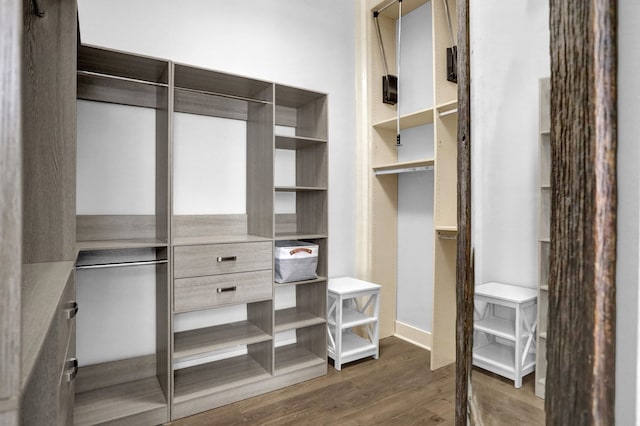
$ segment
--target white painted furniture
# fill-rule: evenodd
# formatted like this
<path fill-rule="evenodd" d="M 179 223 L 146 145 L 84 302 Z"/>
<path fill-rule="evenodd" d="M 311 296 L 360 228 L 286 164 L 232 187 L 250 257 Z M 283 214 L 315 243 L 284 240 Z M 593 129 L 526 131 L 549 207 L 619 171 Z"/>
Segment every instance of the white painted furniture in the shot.
<path fill-rule="evenodd" d="M 490 282 L 475 287 L 475 308 L 476 318 L 474 322 L 474 342 L 478 343 L 473 350 L 473 364 L 477 366 L 513 380 L 516 388 L 520 388 L 522 384 L 522 377 L 534 371 L 535 367 L 535 354 L 531 351 L 535 345 L 535 334 L 537 323 L 536 313 L 537 303 L 537 290 L 513 285 Z M 510 316 L 508 310 L 502 313 L 496 310 L 498 306 L 514 310 L 514 317 Z"/>
<path fill-rule="evenodd" d="M 328 312 L 327 316 L 328 346 L 328 356 L 335 360 L 334 367 L 340 371 L 343 364 L 367 357 L 372 356 L 377 360 L 379 356 L 379 325 L 380 285 L 348 277 L 329 279 L 328 286 Z M 355 327 L 363 328 L 366 337 L 362 337 L 354 332 Z"/>

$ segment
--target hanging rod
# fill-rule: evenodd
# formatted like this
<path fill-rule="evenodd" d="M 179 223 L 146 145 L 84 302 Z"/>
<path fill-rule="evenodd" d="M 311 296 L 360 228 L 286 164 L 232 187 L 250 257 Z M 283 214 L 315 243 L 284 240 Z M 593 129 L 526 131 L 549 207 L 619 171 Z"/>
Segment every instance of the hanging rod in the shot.
<path fill-rule="evenodd" d="M 441 117 L 442 117 L 450 115 L 455 114 L 459 111 L 458 110 L 457 108 L 447 111 L 441 112 L 438 113 L 440 118 Z"/>
<path fill-rule="evenodd" d="M 46 12 L 40 7 L 39 0 L 32 0 L 32 2 L 34 9 L 34 14 L 39 17 L 42 18 L 46 16 Z"/>
<path fill-rule="evenodd" d="M 138 261 L 128 262 L 108 263 L 102 264 L 98 264 L 82 265 L 76 266 L 76 269 L 100 269 L 121 267 L 136 266 L 151 265 L 164 264 L 168 263 L 168 260 L 165 259 L 161 260 Z"/>

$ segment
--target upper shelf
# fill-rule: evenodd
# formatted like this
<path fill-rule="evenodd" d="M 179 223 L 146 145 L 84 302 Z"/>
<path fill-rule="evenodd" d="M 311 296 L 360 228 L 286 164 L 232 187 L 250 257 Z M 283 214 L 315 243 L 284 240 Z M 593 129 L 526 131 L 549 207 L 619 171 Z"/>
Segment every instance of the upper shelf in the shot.
<path fill-rule="evenodd" d="M 326 144 L 326 139 L 322 139 L 306 137 L 298 136 L 293 136 L 275 135 L 275 145 L 276 149 L 284 149 L 293 150 L 306 148 L 315 145 L 322 144 Z"/>
<path fill-rule="evenodd" d="M 428 108 L 408 114 L 400 116 L 400 126 L 401 130 L 404 129 L 416 127 L 422 125 L 433 123 L 434 117 L 434 108 Z M 396 130 L 397 118 L 394 117 L 373 124 L 374 128 L 385 129 L 389 129 Z"/>
<path fill-rule="evenodd" d="M 423 4 L 427 3 L 427 0 L 403 0 L 402 5 L 402 15 L 404 16 L 411 12 Z M 393 19 L 398 19 L 398 8 L 397 4 L 389 7 L 384 10 L 380 15 Z M 384 0 L 372 8 L 372 12 L 378 10 L 392 2 L 394 0 Z"/>
<path fill-rule="evenodd" d="M 400 120 L 400 129 L 402 130 L 419 126 L 433 123 L 435 114 L 436 114 L 440 117 L 452 116 L 457 114 L 457 100 L 435 106 L 423 109 L 407 114 L 401 115 Z M 395 130 L 397 125 L 397 117 L 393 117 L 373 124 L 373 128 Z"/>
<path fill-rule="evenodd" d="M 390 164 L 378 166 L 374 166 L 373 168 L 375 175 L 396 174 L 410 172 L 422 171 L 431 170 L 434 168 L 434 159 L 425 159 L 423 160 L 419 160 L 413 161 L 392 163 Z"/>

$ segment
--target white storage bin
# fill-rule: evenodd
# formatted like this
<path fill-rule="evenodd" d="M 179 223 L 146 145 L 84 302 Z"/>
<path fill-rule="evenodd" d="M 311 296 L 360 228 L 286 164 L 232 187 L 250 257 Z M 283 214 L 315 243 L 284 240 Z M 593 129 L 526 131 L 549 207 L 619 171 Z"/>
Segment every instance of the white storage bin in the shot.
<path fill-rule="evenodd" d="M 302 241 L 276 241 L 275 248 L 275 281 L 279 283 L 307 280 L 317 278 L 316 271 L 317 269 L 319 245 Z"/>

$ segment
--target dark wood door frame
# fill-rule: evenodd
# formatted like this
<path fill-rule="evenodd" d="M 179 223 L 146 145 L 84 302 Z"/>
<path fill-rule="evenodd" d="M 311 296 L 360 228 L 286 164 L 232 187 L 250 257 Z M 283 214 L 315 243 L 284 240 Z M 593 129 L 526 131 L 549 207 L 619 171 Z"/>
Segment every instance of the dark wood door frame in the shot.
<path fill-rule="evenodd" d="M 615 307 L 616 221 L 617 200 L 616 193 L 617 99 L 616 0 L 591 0 L 575 3 L 558 0 L 550 0 L 552 206 L 550 260 L 546 400 L 546 423 L 552 425 L 614 424 L 615 368 Z M 458 78 L 458 207 L 457 302 L 456 425 L 465 426 L 470 415 L 468 401 L 471 366 L 473 323 L 473 269 L 471 239 L 471 135 L 469 53 L 469 0 L 457 0 L 459 73 Z"/>

